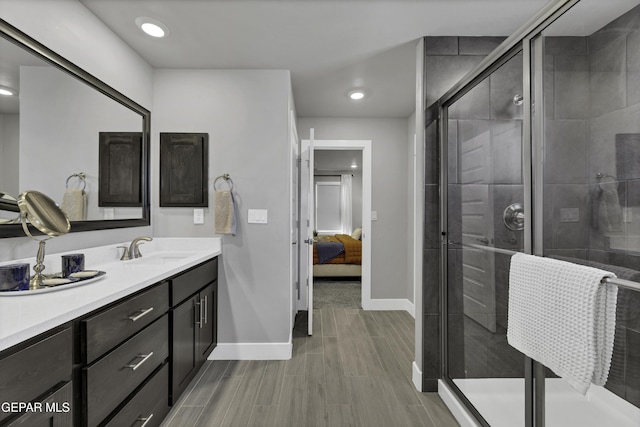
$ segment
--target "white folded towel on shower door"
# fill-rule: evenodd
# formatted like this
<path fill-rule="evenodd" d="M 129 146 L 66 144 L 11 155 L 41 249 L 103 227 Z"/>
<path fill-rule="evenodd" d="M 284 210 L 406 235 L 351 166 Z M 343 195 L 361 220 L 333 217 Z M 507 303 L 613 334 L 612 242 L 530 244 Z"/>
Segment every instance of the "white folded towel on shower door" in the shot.
<path fill-rule="evenodd" d="M 617 286 L 600 283 L 604 277 L 616 277 L 613 273 L 598 269 L 549 258 L 520 254 L 512 255 L 509 280 L 509 297 L 507 338 L 510 345 L 548 367 L 565 380 L 580 393 L 585 394 L 591 383 L 602 386 L 606 383 L 612 356 L 616 317 Z"/>
<path fill-rule="evenodd" d="M 64 194 L 62 202 L 60 207 L 70 221 L 75 221 L 86 220 L 86 193 L 81 189 L 67 189 Z"/>

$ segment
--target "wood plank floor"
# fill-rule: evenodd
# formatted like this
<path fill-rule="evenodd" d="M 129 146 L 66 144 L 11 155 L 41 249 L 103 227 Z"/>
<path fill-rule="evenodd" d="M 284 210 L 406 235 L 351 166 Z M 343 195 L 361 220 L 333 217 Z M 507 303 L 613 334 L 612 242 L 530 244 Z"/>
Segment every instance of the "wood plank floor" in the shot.
<path fill-rule="evenodd" d="M 314 333 L 310 338 L 306 333 L 307 323 L 304 317 L 297 319 L 294 331 L 293 358 L 286 361 L 208 361 L 163 423 L 163 427 L 228 426 L 256 426 L 291 427 L 336 426 L 389 427 L 404 426 L 450 427 L 459 426 L 436 393 L 418 393 L 410 380 L 414 348 L 414 319 L 404 311 L 364 311 L 359 309 L 323 308 L 314 310 Z"/>

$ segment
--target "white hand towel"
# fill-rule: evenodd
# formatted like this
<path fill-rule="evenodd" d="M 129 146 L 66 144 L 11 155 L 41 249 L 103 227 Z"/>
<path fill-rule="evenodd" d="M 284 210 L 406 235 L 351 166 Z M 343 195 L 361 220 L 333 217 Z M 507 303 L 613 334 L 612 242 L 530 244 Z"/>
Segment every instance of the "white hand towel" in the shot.
<path fill-rule="evenodd" d="M 585 394 L 592 382 L 597 385 L 605 385 L 611 361 L 615 331 L 617 286 L 600 283 L 604 277 L 616 277 L 613 273 L 598 269 L 553 259 L 522 254 L 517 254 L 511 257 L 507 339 L 510 345 L 548 367 L 565 380 L 580 393 Z"/>
<path fill-rule="evenodd" d="M 85 207 L 86 203 L 86 197 L 85 192 L 81 189 L 67 189 L 64 194 L 62 202 L 60 207 L 66 215 L 70 221 L 86 220 L 86 211 Z"/>
<path fill-rule="evenodd" d="M 236 212 L 235 202 L 231 191 L 227 190 L 215 190 L 215 205 L 214 232 L 220 234 L 236 234 L 236 221 L 235 216 Z"/>

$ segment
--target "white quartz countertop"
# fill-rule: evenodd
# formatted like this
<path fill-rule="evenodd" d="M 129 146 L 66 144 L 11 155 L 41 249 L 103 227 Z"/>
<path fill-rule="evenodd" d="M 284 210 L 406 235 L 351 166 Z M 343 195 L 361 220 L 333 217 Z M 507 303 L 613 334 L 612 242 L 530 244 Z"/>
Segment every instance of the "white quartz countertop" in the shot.
<path fill-rule="evenodd" d="M 54 254 L 46 254 L 44 273 L 52 273 L 60 271 L 61 261 L 60 256 L 69 253 L 85 253 L 85 270 L 101 270 L 107 272 L 104 277 L 89 283 L 65 289 L 64 285 L 51 292 L 30 294 L 26 291 L 18 296 L 0 292 L 0 351 L 5 349 L 129 295 L 221 254 L 221 240 L 217 238 L 155 238 L 150 242 L 146 242 L 139 247 L 144 257 L 133 260 L 119 261 L 120 250 L 117 246 L 128 245 L 129 242 Z M 30 258 L 0 263 L 0 265 L 22 262 L 30 263 L 32 269 L 36 259 Z"/>

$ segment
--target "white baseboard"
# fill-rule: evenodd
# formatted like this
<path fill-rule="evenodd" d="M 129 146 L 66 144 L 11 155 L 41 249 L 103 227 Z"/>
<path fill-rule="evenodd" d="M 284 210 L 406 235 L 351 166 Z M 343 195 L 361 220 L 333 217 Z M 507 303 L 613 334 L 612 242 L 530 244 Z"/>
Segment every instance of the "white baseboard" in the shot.
<path fill-rule="evenodd" d="M 422 382 L 423 378 L 422 376 L 422 372 L 415 361 L 413 361 L 412 366 L 412 380 L 415 387 L 418 392 L 422 392 Z"/>
<path fill-rule="evenodd" d="M 453 392 L 442 380 L 438 380 L 438 393 L 441 398 L 461 427 L 479 427 L 481 426 L 458 399 Z"/>
<path fill-rule="evenodd" d="M 292 342 L 286 343 L 218 343 L 216 347 L 209 356 L 207 360 L 289 360 L 292 356 Z"/>
<path fill-rule="evenodd" d="M 363 309 L 366 310 L 392 311 L 399 310 L 403 310 L 408 312 L 411 316 L 415 318 L 415 305 L 407 299 L 371 299 L 363 301 Z"/>

